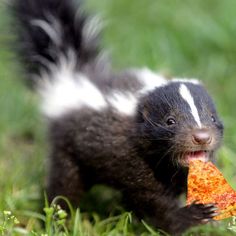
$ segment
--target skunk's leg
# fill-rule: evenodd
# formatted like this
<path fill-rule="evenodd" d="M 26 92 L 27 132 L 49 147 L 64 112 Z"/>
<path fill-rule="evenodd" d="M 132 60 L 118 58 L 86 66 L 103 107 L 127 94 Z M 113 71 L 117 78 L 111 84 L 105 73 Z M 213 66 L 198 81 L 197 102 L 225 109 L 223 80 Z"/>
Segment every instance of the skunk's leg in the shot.
<path fill-rule="evenodd" d="M 84 186 L 81 178 L 80 173 L 79 167 L 75 160 L 63 151 L 55 150 L 51 155 L 49 159 L 49 166 L 47 184 L 46 191 L 49 202 L 52 202 L 56 196 L 63 196 L 67 198 L 74 206 L 79 206 L 79 202 L 82 195 L 84 191 Z M 60 205 L 64 208 L 68 208 L 66 203 L 63 201 L 59 201 L 59 205 Z"/>
<path fill-rule="evenodd" d="M 101 162 L 105 164 L 101 167 L 98 162 L 92 167 L 100 166 L 96 173 L 102 180 L 112 186 L 114 186 L 122 191 L 124 200 L 130 210 L 134 211 L 137 216 L 142 219 L 147 219 L 147 222 L 153 224 L 153 225 L 166 231 L 172 235 L 179 235 L 189 228 L 209 221 L 216 215 L 216 209 L 214 205 L 194 204 L 190 206 L 180 208 L 177 195 L 167 186 L 164 185 L 156 179 L 153 171 L 142 158 L 126 155 L 121 158 L 111 158 Z"/>

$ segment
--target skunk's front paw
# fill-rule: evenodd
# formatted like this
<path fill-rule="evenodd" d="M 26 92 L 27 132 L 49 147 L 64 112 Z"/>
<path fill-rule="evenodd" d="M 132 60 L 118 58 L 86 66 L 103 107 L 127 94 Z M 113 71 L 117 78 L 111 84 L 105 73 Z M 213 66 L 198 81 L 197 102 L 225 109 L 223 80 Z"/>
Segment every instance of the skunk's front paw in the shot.
<path fill-rule="evenodd" d="M 213 204 L 203 204 L 195 202 L 190 205 L 184 207 L 177 210 L 174 215 L 173 224 L 171 227 L 172 229 L 170 230 L 172 234 L 170 235 L 178 235 L 186 230 L 191 227 L 206 223 L 212 220 L 214 220 L 212 219 L 220 213 L 217 213 L 218 208 Z"/>
<path fill-rule="evenodd" d="M 220 213 L 217 213 L 218 208 L 213 204 L 203 204 L 194 202 L 191 205 L 181 208 L 178 213 L 181 218 L 188 219 L 189 223 L 193 224 L 194 225 L 206 223 L 213 219 L 213 218 L 219 214 Z"/>

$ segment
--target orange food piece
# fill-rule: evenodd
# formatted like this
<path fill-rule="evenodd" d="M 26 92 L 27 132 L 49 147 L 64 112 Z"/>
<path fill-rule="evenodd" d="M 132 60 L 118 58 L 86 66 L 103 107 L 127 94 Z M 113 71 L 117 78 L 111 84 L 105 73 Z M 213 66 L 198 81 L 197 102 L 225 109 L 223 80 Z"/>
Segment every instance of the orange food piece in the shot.
<path fill-rule="evenodd" d="M 213 203 L 218 207 L 220 214 L 213 219 L 219 220 L 230 217 L 236 215 L 236 193 L 227 182 L 224 178 L 220 171 L 215 167 L 213 163 L 209 162 L 204 162 L 200 160 L 192 160 L 189 165 L 188 183 L 187 200 L 187 205 L 191 204 L 192 202 L 197 201 L 204 204 Z"/>

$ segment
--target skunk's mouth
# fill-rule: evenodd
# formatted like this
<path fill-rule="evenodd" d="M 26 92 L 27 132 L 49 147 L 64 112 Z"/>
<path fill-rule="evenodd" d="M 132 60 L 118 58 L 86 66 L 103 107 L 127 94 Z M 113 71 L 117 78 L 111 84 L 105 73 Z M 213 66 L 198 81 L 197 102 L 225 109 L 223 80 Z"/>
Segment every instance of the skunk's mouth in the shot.
<path fill-rule="evenodd" d="M 191 152 L 187 152 L 183 155 L 181 163 L 185 166 L 188 166 L 191 161 L 196 160 L 200 160 L 206 162 L 209 160 L 210 156 L 210 155 L 209 151 L 201 150 L 197 151 Z"/>

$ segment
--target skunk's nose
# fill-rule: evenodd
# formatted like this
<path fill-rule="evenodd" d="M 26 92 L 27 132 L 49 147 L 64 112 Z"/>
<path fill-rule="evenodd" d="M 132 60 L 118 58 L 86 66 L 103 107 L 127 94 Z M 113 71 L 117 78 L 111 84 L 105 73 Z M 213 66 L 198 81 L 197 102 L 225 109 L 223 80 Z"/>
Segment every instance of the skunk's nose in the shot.
<path fill-rule="evenodd" d="M 212 137 L 210 132 L 206 129 L 197 129 L 199 130 L 195 130 L 192 135 L 192 139 L 193 143 L 199 145 L 210 144 L 212 140 Z"/>

